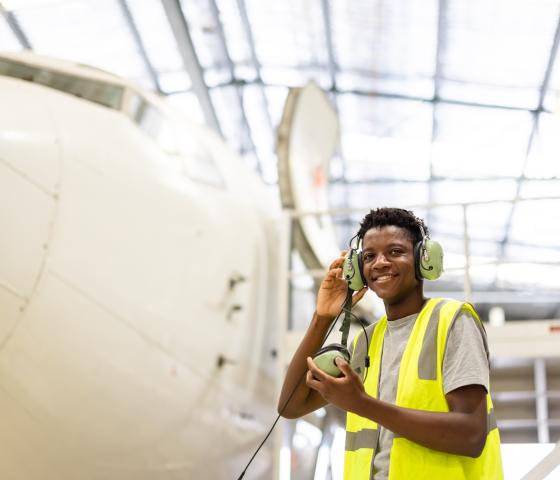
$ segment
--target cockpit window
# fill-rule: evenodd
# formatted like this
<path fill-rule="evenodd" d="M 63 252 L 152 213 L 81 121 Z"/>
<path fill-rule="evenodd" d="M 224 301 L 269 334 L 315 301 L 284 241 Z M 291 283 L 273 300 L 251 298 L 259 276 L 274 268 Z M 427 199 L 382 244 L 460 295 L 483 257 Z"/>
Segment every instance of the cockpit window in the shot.
<path fill-rule="evenodd" d="M 16 78 L 49 87 L 69 94 L 113 109 L 120 110 L 122 102 L 124 91 L 123 87 L 102 82 L 75 76 L 51 70 L 41 67 L 33 66 L 11 61 L 4 59 L 0 59 L 0 75 Z"/>
<path fill-rule="evenodd" d="M 185 174 L 194 181 L 219 188 L 225 188 L 226 184 L 213 156 L 206 146 L 191 132 L 184 130 L 181 124 L 171 122 L 166 119 L 159 110 L 137 94 L 131 94 L 126 112 L 140 128 L 156 142 L 162 150 L 169 154 L 182 156 Z"/>

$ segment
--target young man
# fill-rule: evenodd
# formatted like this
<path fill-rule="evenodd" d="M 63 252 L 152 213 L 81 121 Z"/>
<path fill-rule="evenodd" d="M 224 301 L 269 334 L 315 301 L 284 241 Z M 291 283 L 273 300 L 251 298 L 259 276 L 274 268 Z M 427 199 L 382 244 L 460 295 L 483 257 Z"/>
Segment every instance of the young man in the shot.
<path fill-rule="evenodd" d="M 285 418 L 298 418 L 329 403 L 347 411 L 344 480 L 406 480 L 410 479 L 449 480 L 503 479 L 498 432 L 495 423 L 489 391 L 489 365 L 485 331 L 471 305 L 448 299 L 427 299 L 423 293 L 423 281 L 416 271 L 415 248 L 428 232 L 423 222 L 410 211 L 390 207 L 370 211 L 363 220 L 358 234 L 362 247 L 362 275 L 367 286 L 353 295 L 353 305 L 361 299 L 368 287 L 384 301 L 386 315 L 369 327 L 353 341 L 351 365 L 341 359 L 335 360 L 343 375 L 335 378 L 319 370 L 311 358 L 320 347 L 328 328 L 339 313 L 346 296 L 348 285 L 341 275 L 346 251 L 332 263 L 318 291 L 316 311 L 309 327 L 289 366 L 278 404 L 279 410 Z M 367 369 L 367 375 L 357 374 Z"/>

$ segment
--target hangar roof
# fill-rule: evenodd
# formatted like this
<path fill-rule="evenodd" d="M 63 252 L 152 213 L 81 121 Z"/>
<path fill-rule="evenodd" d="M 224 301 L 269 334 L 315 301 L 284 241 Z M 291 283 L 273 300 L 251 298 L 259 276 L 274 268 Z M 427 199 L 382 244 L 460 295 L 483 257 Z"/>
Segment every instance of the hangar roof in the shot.
<path fill-rule="evenodd" d="M 88 64 L 144 84 L 219 132 L 274 189 L 278 179 L 274 137 L 288 89 L 313 79 L 329 94 L 341 121 L 341 143 L 330 169 L 330 198 L 332 207 L 364 208 L 385 205 L 416 206 L 446 250 L 448 280 L 436 288 L 450 292 L 463 288 L 461 268 L 465 261 L 464 221 L 468 220 L 468 247 L 475 286 L 474 299 L 486 304 L 516 304 L 518 315 L 547 318 L 560 317 L 560 160 L 560 120 L 556 113 L 560 86 L 560 63 L 557 59 L 560 36 L 560 2 L 556 0 L 462 1 L 454 0 L 357 0 L 349 3 L 330 0 L 95 0 L 0 0 L 0 47 L 14 52 L 28 47 L 38 53 Z M 336 218 L 341 247 L 349 240 L 362 213 Z"/>

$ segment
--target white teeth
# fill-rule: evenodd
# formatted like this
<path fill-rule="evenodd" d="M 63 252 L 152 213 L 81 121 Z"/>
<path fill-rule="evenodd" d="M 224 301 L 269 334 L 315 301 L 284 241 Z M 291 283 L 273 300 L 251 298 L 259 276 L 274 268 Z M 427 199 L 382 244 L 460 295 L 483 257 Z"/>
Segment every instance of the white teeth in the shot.
<path fill-rule="evenodd" d="M 392 279 L 392 275 L 382 275 L 384 276 L 380 276 L 375 279 L 377 280 L 381 280 L 381 281 L 390 279 L 391 277 Z"/>

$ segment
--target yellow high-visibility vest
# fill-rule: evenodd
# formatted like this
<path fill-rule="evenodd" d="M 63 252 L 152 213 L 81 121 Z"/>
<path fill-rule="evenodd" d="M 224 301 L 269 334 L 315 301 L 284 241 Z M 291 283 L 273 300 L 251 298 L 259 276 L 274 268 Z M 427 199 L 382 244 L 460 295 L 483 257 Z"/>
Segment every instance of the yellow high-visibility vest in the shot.
<path fill-rule="evenodd" d="M 442 377 L 444 352 L 450 326 L 459 313 L 464 310 L 469 311 L 477 321 L 479 328 L 484 329 L 472 305 L 453 300 L 443 299 L 429 299 L 417 317 L 401 360 L 395 405 L 403 407 L 434 412 L 448 412 L 449 408 L 444 394 Z M 486 444 L 481 455 L 477 458 L 441 452 L 422 446 L 403 437 L 395 436 L 390 455 L 389 480 L 503 480 L 499 433 L 496 425 L 491 397 L 487 394 L 488 423 Z M 349 412 L 347 415 L 344 480 L 372 480 L 374 475 L 373 464 L 379 433 L 378 423 Z M 370 365 L 364 386 L 368 395 L 378 398 L 378 387 L 384 334 L 387 327 L 386 315 L 375 325 L 369 348 Z M 366 344 L 364 336 L 359 334 L 354 341 L 352 366 L 360 372 L 364 369 Z"/>

